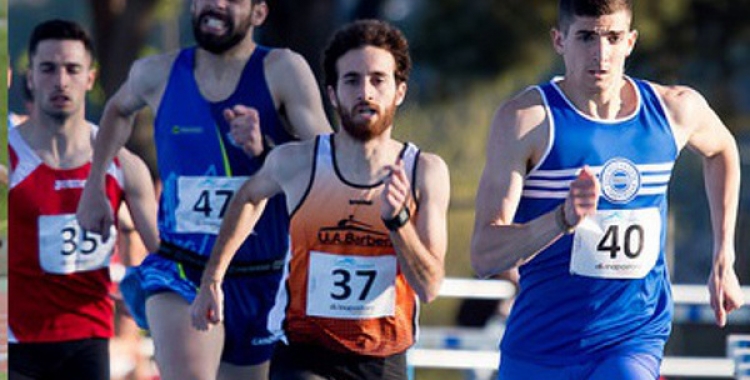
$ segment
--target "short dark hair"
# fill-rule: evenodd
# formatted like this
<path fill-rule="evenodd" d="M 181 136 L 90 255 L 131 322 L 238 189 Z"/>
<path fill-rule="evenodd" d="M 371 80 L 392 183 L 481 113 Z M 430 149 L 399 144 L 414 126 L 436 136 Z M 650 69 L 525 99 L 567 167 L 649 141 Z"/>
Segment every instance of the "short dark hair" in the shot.
<path fill-rule="evenodd" d="M 574 17 L 578 16 L 585 17 L 597 17 L 612 14 L 622 10 L 629 12 L 632 18 L 634 0 L 559 0 L 558 7 L 558 28 L 561 32 L 566 33 L 568 29 L 573 22 Z"/>
<path fill-rule="evenodd" d="M 397 83 L 407 82 L 411 69 L 411 61 L 408 43 L 402 32 L 394 26 L 384 21 L 368 19 L 355 21 L 340 28 L 333 36 L 324 52 L 323 59 L 323 65 L 325 80 L 325 85 L 335 87 L 338 79 L 336 64 L 339 58 L 351 50 L 362 48 L 366 46 L 381 48 L 390 52 L 393 56 L 396 64 L 395 77 Z"/>
<path fill-rule="evenodd" d="M 75 22 L 61 19 L 53 19 L 41 23 L 36 26 L 32 32 L 29 42 L 28 49 L 29 58 L 32 59 L 36 52 L 40 42 L 47 40 L 67 40 L 80 41 L 84 46 L 86 50 L 90 55 L 93 63 L 94 57 L 94 51 L 92 39 L 82 26 Z"/>

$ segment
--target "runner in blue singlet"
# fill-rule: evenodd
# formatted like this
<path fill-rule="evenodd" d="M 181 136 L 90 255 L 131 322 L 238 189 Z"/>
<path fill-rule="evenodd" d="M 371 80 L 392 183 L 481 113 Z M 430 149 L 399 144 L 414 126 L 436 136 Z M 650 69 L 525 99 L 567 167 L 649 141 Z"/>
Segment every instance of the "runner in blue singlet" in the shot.
<path fill-rule="evenodd" d="M 708 198 L 714 226 L 715 249 L 709 287 L 717 324 L 724 326 L 727 314 L 744 304 L 734 265 L 735 252 L 733 244 L 739 188 L 739 162 L 736 144 L 731 134 L 698 93 L 683 86 L 665 86 L 625 76 L 625 61 L 634 47 L 638 33 L 631 29 L 632 5 L 629 0 L 561 0 L 558 25 L 552 32 L 553 45 L 565 62 L 565 76 L 527 90 L 502 105 L 495 115 L 488 145 L 487 162 L 477 193 L 475 230 L 472 241 L 472 263 L 476 272 L 487 277 L 518 266 L 520 275 L 519 293 L 510 315 L 501 345 L 500 379 L 657 379 L 663 350 L 671 329 L 672 301 L 665 254 L 667 211 L 667 188 L 678 153 L 686 146 L 704 158 Z"/>
<path fill-rule="evenodd" d="M 274 304 L 281 273 L 288 251 L 288 214 L 283 197 L 270 198 L 254 231 L 242 245 L 228 271 L 228 278 L 223 284 L 226 307 L 223 325 L 206 332 L 193 329 L 190 323 L 189 306 L 195 296 L 204 264 L 215 242 L 226 207 L 238 186 L 259 169 L 272 146 L 332 131 L 322 108 L 319 92 L 310 68 L 299 55 L 286 49 L 272 49 L 257 45 L 252 36 L 254 28 L 262 24 L 268 12 L 267 3 L 261 0 L 232 1 L 194 0 L 191 9 L 197 46 L 170 53 L 144 58 L 134 63 L 128 79 L 108 102 L 101 124 L 100 138 L 96 142 L 94 164 L 78 213 L 82 226 L 95 231 L 112 219 L 101 202 L 99 170 L 130 135 L 132 114 L 148 105 L 156 116 L 153 140 L 156 148 L 159 177 L 162 185 L 159 212 L 160 248 L 124 279 L 121 288 L 140 324 L 149 328 L 155 343 L 157 363 L 162 379 L 245 379 L 266 377 L 271 350 L 277 339 L 266 328 L 267 314 Z"/>

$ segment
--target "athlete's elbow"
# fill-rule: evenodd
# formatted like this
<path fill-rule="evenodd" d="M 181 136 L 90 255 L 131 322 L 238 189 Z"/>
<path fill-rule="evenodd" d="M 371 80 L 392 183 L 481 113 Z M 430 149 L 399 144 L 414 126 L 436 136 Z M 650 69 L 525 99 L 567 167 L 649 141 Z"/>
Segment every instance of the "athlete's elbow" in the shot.
<path fill-rule="evenodd" d="M 418 292 L 418 296 L 421 302 L 425 304 L 431 303 L 433 301 L 439 296 L 439 286 L 434 289 L 425 290 L 420 292 Z"/>
<path fill-rule="evenodd" d="M 470 252 L 470 260 L 471 266 L 473 270 L 476 275 L 483 278 L 488 277 L 492 275 L 489 270 L 489 265 L 487 265 L 487 259 L 488 253 L 484 250 L 482 246 L 478 241 L 478 239 L 474 238 L 471 243 Z"/>
<path fill-rule="evenodd" d="M 422 287 L 420 291 L 416 292 L 421 302 L 426 304 L 431 302 L 438 298 L 443 281 L 444 277 L 444 270 L 439 273 L 435 274 L 426 286 Z"/>
<path fill-rule="evenodd" d="M 510 262 L 505 262 L 508 260 L 502 260 L 502 255 L 487 249 L 482 249 L 474 244 L 472 243 L 470 257 L 471 267 L 476 275 L 481 278 L 488 278 L 514 267 L 514 263 Z"/>

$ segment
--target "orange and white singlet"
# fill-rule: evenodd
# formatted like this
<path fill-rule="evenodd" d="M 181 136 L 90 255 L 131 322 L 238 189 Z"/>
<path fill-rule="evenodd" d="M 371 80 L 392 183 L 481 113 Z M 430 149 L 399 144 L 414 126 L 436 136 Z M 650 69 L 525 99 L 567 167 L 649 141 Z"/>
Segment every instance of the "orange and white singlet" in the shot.
<path fill-rule="evenodd" d="M 334 351 L 379 357 L 384 357 L 403 352 L 413 344 L 418 313 L 417 296 L 400 270 L 395 250 L 380 216 L 381 193 L 385 187 L 382 181 L 369 185 L 353 184 L 342 178 L 335 161 L 333 135 L 317 136 L 312 176 L 306 194 L 292 215 L 290 230 L 292 253 L 279 296 L 280 306 L 285 308 L 284 319 L 270 317 L 271 327 L 282 327 L 289 343 L 320 345 Z M 405 169 L 413 183 L 419 151 L 413 144 L 406 143 L 400 154 L 403 159 Z"/>

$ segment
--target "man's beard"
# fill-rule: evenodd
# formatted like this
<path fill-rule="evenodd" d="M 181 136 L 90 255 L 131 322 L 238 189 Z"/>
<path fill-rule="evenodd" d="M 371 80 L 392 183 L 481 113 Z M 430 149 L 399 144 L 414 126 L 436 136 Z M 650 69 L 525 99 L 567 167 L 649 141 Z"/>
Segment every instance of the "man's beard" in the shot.
<path fill-rule="evenodd" d="M 192 21 L 194 38 L 199 47 L 214 54 L 222 54 L 240 43 L 247 35 L 251 22 L 249 17 L 236 28 L 231 18 L 224 14 L 211 11 L 207 11 L 196 17 L 194 16 Z M 210 16 L 222 20 L 226 26 L 226 32 L 222 35 L 216 35 L 202 32 L 201 25 L 204 19 Z"/>
<path fill-rule="evenodd" d="M 364 142 L 371 140 L 381 135 L 392 125 L 396 109 L 396 105 L 394 104 L 377 113 L 378 116 L 374 122 L 366 121 L 355 121 L 354 111 L 361 103 L 349 110 L 345 110 L 339 107 L 337 110 L 343 129 L 351 136 L 355 139 Z M 379 110 L 378 106 L 370 105 L 371 108 Z"/>

